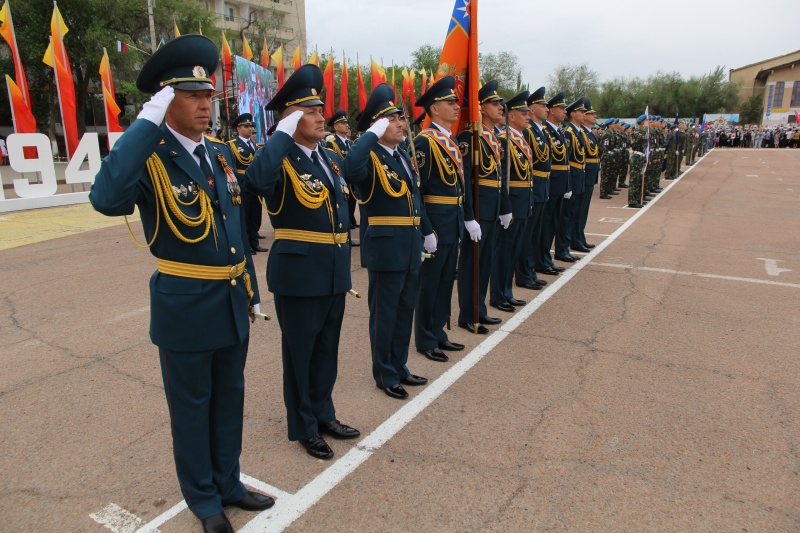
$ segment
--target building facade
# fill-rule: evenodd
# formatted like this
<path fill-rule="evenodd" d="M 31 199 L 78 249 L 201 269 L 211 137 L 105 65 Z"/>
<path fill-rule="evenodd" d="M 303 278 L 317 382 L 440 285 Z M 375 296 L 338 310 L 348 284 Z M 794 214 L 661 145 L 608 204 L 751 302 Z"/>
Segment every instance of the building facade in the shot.
<path fill-rule="evenodd" d="M 795 112 L 800 113 L 800 50 L 794 52 L 728 71 L 731 82 L 740 84 L 740 103 L 753 96 L 761 95 L 763 103 L 762 116 L 762 125 L 778 125 L 797 122 Z"/>

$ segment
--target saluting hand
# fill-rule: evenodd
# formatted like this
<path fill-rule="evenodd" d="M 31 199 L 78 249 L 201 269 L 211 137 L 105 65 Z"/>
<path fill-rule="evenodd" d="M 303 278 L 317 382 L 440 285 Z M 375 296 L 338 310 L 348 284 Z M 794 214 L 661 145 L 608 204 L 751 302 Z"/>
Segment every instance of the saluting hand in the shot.
<path fill-rule="evenodd" d="M 168 85 L 153 95 L 149 101 L 145 103 L 137 118 L 147 120 L 153 123 L 157 126 L 160 126 L 164 119 L 168 107 L 175 95 L 173 87 Z"/>
<path fill-rule="evenodd" d="M 384 117 L 376 121 L 367 131 L 375 134 L 380 139 L 388 128 L 389 124 L 388 118 Z"/>
<path fill-rule="evenodd" d="M 295 132 L 298 124 L 304 113 L 302 110 L 297 110 L 280 120 L 276 127 L 276 131 L 280 131 L 285 133 L 291 137 Z"/>

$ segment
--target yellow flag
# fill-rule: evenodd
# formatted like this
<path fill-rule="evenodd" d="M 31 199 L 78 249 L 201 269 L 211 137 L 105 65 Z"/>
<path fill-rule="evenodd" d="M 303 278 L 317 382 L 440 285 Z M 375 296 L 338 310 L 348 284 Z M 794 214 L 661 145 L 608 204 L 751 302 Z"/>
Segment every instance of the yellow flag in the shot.
<path fill-rule="evenodd" d="M 253 53 L 247 40 L 243 35 L 243 50 L 242 55 L 246 60 L 250 61 L 253 57 Z"/>
<path fill-rule="evenodd" d="M 181 34 L 179 30 L 176 22 L 174 22 L 174 37 L 178 37 L 182 35 Z"/>

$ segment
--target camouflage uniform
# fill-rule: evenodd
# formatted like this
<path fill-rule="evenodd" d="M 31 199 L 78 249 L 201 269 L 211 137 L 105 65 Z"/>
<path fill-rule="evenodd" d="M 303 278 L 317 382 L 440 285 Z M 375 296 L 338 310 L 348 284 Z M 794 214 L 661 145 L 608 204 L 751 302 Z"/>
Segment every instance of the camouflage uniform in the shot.
<path fill-rule="evenodd" d="M 646 134 L 644 128 L 636 128 L 633 133 L 631 139 L 631 147 L 633 151 L 630 157 L 630 183 L 628 191 L 628 201 L 630 206 L 636 206 L 641 207 L 641 193 L 642 181 L 645 164 Z"/>
<path fill-rule="evenodd" d="M 666 141 L 666 171 L 665 178 L 671 180 L 677 177 L 678 158 L 679 150 L 679 134 L 673 129 L 667 134 Z"/>
<path fill-rule="evenodd" d="M 627 178 L 631 155 L 630 149 L 631 145 L 631 138 L 625 131 L 616 133 L 621 144 L 617 149 L 615 153 L 615 157 L 617 172 L 617 185 L 620 189 L 626 187 L 625 183 Z"/>
<path fill-rule="evenodd" d="M 614 190 L 617 182 L 617 178 L 621 161 L 616 152 L 621 146 L 620 134 L 607 127 L 599 141 L 601 153 L 601 169 L 600 196 L 604 198 L 609 197 Z"/>

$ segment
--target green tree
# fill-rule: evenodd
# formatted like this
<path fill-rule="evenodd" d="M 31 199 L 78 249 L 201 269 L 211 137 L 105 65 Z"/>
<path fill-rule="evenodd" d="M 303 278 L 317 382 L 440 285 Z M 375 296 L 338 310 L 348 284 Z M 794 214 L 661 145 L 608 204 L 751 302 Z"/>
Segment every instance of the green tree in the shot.
<path fill-rule="evenodd" d="M 572 101 L 580 97 L 590 97 L 594 102 L 598 93 L 599 81 L 599 75 L 589 67 L 588 62 L 576 65 L 559 65 L 547 78 L 549 93 L 553 95 L 560 91 L 565 91 L 567 95 L 568 100 Z"/>
<path fill-rule="evenodd" d="M 749 98 L 739 106 L 740 124 L 760 124 L 762 119 L 763 109 L 763 95 L 756 95 Z"/>
<path fill-rule="evenodd" d="M 416 71 L 420 71 L 424 68 L 429 73 L 435 73 L 438 67 L 442 51 L 442 47 L 428 44 L 423 44 L 411 53 L 411 55 L 413 60 L 411 65 Z"/>
<path fill-rule="evenodd" d="M 498 81 L 499 87 L 498 92 L 505 98 L 509 98 L 522 91 L 521 87 L 522 83 L 521 79 L 522 67 L 520 66 L 518 57 L 512 52 L 502 51 L 497 53 L 479 54 L 479 76 L 481 81 L 485 83 L 490 80 L 494 80 Z"/>

